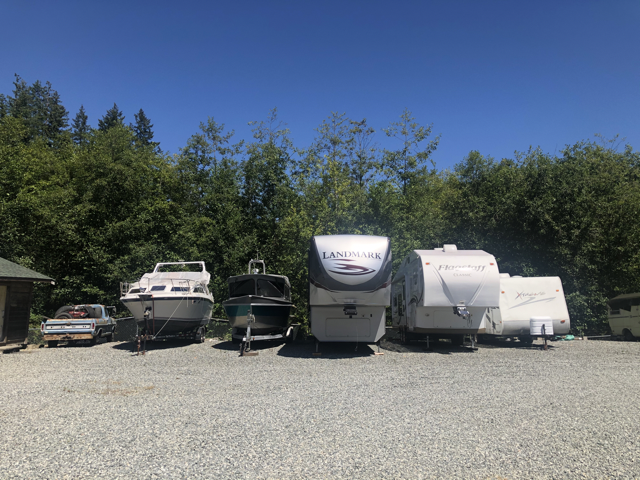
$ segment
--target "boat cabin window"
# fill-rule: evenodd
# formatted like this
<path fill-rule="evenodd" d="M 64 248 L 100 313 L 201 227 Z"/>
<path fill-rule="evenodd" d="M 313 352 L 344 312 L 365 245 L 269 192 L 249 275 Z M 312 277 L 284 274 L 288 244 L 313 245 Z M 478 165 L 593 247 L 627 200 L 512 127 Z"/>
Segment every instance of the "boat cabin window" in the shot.
<path fill-rule="evenodd" d="M 200 285 L 196 285 L 193 289 L 193 293 L 200 293 L 205 294 L 204 288 Z"/>
<path fill-rule="evenodd" d="M 133 288 L 127 293 L 131 294 L 144 293 L 146 289 L 144 288 Z"/>
<path fill-rule="evenodd" d="M 171 290 L 173 292 L 188 292 L 189 290 L 189 288 L 184 286 L 177 287 L 173 286 Z"/>
<path fill-rule="evenodd" d="M 258 288 L 257 295 L 267 297 L 285 297 L 285 283 L 283 279 L 274 279 L 270 280 L 264 279 L 258 279 Z"/>
<path fill-rule="evenodd" d="M 249 295 L 255 295 L 255 281 L 252 279 L 248 279 L 237 282 L 229 283 L 229 297 L 237 297 Z"/>
<path fill-rule="evenodd" d="M 165 285 L 156 285 L 151 287 L 151 291 L 164 291 L 166 287 Z"/>

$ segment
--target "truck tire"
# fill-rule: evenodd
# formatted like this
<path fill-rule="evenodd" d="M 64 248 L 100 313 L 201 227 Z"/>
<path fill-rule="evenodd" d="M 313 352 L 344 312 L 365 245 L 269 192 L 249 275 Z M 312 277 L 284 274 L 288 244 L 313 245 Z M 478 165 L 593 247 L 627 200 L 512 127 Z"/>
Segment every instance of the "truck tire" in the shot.
<path fill-rule="evenodd" d="M 630 330 L 626 329 L 624 329 L 623 333 L 623 337 L 625 341 L 634 341 L 635 339 L 635 337 Z"/>
<path fill-rule="evenodd" d="M 62 306 L 64 307 L 60 307 L 55 313 L 53 318 L 59 318 L 58 315 L 59 315 L 66 312 L 73 310 L 73 306 Z"/>
<path fill-rule="evenodd" d="M 113 328 L 110 335 L 108 337 L 107 341 L 109 342 L 113 342 L 115 341 L 116 329 L 114 326 Z"/>

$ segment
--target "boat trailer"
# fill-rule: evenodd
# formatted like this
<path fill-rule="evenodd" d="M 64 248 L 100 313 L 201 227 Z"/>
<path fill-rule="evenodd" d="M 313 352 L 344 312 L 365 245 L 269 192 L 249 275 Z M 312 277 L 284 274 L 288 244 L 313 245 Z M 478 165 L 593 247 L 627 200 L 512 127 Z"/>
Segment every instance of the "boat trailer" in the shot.
<path fill-rule="evenodd" d="M 251 350 L 251 341 L 274 340 L 283 340 L 286 342 L 294 341 L 300 328 L 300 324 L 291 324 L 284 333 L 261 335 L 251 335 L 251 326 L 255 321 L 255 316 L 250 312 L 247 317 L 247 328 L 245 334 L 240 334 L 232 333 L 232 338 L 240 341 L 240 356 L 257 356 L 258 352 Z"/>
<path fill-rule="evenodd" d="M 149 322 L 149 310 L 146 310 L 144 314 L 145 322 L 145 327 L 142 334 L 137 328 L 137 333 L 134 341 L 134 348 L 133 353 L 140 356 L 142 348 L 142 355 L 145 355 L 146 351 L 146 342 L 149 341 L 173 339 L 188 340 L 198 343 L 204 343 L 206 335 L 206 330 L 204 326 L 202 326 L 193 331 L 174 334 L 153 334 L 147 333 L 150 331 Z M 135 349 L 135 345 L 137 345 L 137 354 Z"/>

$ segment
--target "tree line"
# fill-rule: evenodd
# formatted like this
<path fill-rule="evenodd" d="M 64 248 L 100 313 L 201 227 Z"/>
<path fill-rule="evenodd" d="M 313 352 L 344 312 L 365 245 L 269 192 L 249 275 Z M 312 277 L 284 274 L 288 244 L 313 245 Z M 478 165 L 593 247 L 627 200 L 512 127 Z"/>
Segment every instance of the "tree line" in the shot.
<path fill-rule="evenodd" d="M 178 153 L 163 152 L 154 136 L 152 123 L 141 108 L 129 125 L 115 103 L 93 129 L 82 106 L 71 123 L 59 96 L 48 82 L 29 85 L 16 75 L 13 92 L 0 95 L 0 256 L 55 278 L 56 286 L 37 286 L 33 307 L 34 315 L 51 315 L 60 305 L 93 302 L 118 304 L 120 282 L 136 280 L 160 261 L 203 260 L 212 274 L 211 287 L 216 301 L 214 316 L 225 317 L 221 304 L 227 297 L 227 277 L 245 272 L 250 258 L 264 258 L 269 272 L 289 276 L 300 321 L 307 322 L 307 251 L 311 236 L 348 233 L 390 236 L 395 267 L 412 249 L 431 249 L 450 242 L 462 249 L 483 249 L 495 255 L 501 271 L 522 276 L 561 276 L 574 331 L 606 332 L 606 299 L 618 294 L 640 291 L 640 227 L 637 222 L 640 203 L 639 153 L 601 138 L 570 145 L 554 156 L 532 148 L 499 161 L 473 150 L 452 169 L 438 170 L 431 159 L 440 142 L 431 125 L 421 125 L 407 109 L 386 127 L 380 129 L 333 111 L 317 128 L 312 145 L 296 146 L 275 108 L 261 121 L 254 122 L 251 140 L 240 140 L 222 123 L 208 117 Z M 387 136 L 393 148 L 381 148 L 376 142 L 376 135 Z"/>

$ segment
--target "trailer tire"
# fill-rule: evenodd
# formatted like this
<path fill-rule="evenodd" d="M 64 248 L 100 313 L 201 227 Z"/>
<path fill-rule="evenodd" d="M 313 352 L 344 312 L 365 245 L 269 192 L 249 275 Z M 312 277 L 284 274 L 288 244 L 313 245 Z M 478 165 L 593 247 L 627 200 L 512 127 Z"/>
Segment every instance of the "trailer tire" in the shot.
<path fill-rule="evenodd" d="M 520 342 L 525 344 L 529 345 L 533 344 L 534 340 L 534 337 L 530 336 L 525 336 L 519 337 Z"/>
<path fill-rule="evenodd" d="M 70 319 L 73 317 L 70 314 L 66 313 L 62 313 L 58 315 L 57 314 L 55 318 L 58 319 Z"/>
<path fill-rule="evenodd" d="M 635 339 L 635 337 L 630 330 L 626 329 L 624 329 L 623 332 L 623 337 L 625 341 L 634 341 Z"/>
<path fill-rule="evenodd" d="M 205 342 L 205 338 L 206 336 L 204 327 L 199 327 L 195 335 L 195 343 L 203 343 Z"/>
<path fill-rule="evenodd" d="M 454 335 L 452 336 L 451 341 L 452 345 L 457 346 L 463 346 L 464 344 L 464 335 L 462 334 L 458 335 Z"/>
<path fill-rule="evenodd" d="M 56 340 L 49 340 L 47 343 L 48 348 L 54 348 L 58 346 L 58 341 Z"/>

